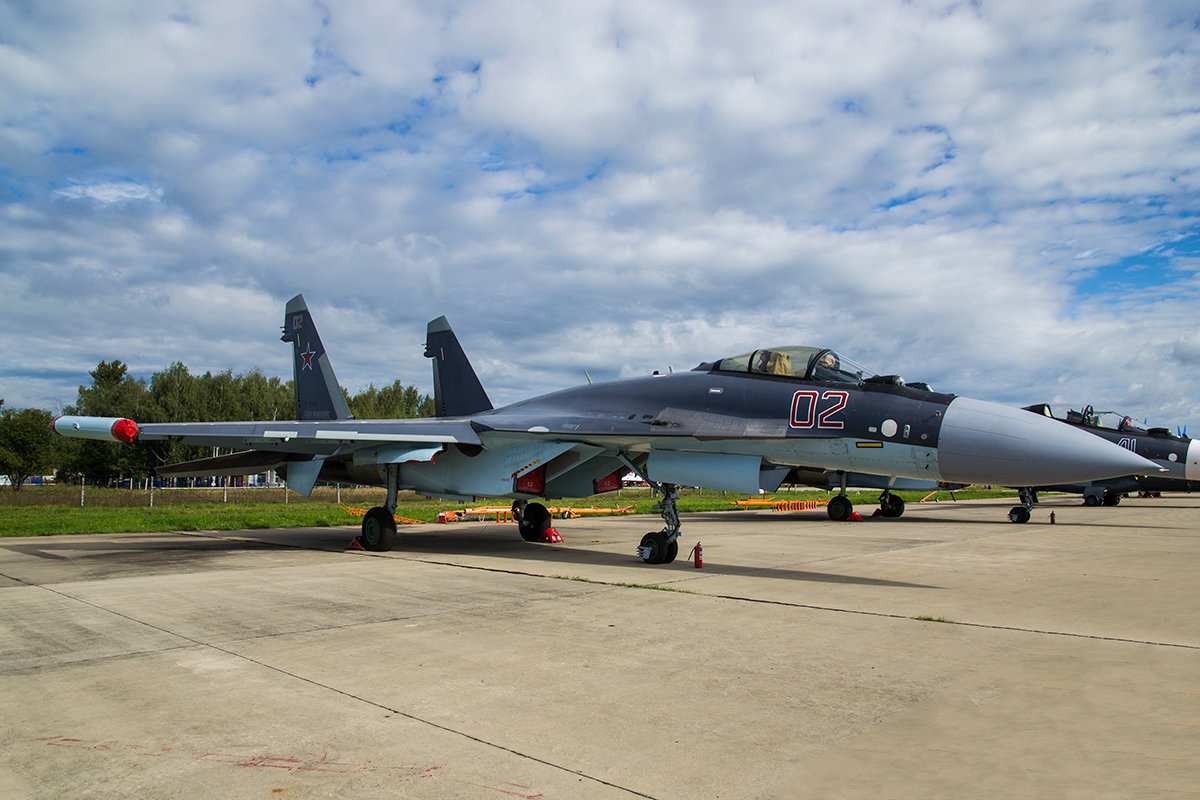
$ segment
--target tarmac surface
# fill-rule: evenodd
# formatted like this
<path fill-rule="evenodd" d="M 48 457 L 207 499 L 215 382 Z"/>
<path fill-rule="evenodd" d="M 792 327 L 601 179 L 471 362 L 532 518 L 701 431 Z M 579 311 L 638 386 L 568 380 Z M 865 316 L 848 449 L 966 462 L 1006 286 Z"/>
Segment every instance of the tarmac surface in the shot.
<path fill-rule="evenodd" d="M 643 532 L 661 527 L 658 518 L 583 518 L 558 522 L 563 544 L 523 543 L 510 523 L 406 527 L 389 554 L 345 551 L 356 528 L 38 537 L 0 541 L 0 798 L 902 798 L 965 797 L 1200 798 L 1200 496 L 1179 495 L 1086 509 L 1075 496 L 1046 499 L 1026 526 L 1006 522 L 1006 500 L 912 505 L 901 519 L 832 523 L 823 511 L 684 514 L 680 558 L 672 565 L 643 565 L 633 552 Z M 705 565 L 697 570 L 686 552 L 701 540 Z"/>

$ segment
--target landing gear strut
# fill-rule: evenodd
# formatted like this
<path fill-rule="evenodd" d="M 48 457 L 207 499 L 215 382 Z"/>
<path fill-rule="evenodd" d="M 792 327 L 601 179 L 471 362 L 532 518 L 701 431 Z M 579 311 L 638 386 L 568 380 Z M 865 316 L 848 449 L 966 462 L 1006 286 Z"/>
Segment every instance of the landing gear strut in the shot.
<path fill-rule="evenodd" d="M 847 475 L 842 471 L 840 474 L 840 492 L 837 496 L 830 499 L 827 503 L 827 513 L 831 520 L 836 521 L 844 521 L 848 519 L 853 512 L 853 504 L 846 495 L 846 491 L 848 483 Z"/>
<path fill-rule="evenodd" d="M 678 552 L 678 538 L 680 534 L 680 522 L 676 504 L 678 497 L 678 486 L 673 484 L 650 482 L 651 486 L 663 493 L 663 499 L 653 507 L 660 510 L 666 526 L 661 531 L 647 533 L 642 539 L 637 551 L 638 555 L 644 562 L 652 564 L 671 563 L 676 559 Z"/>
<path fill-rule="evenodd" d="M 1019 498 L 1022 504 L 1011 508 L 1008 515 L 1010 521 L 1014 523 L 1023 524 L 1028 522 L 1031 516 L 1032 510 L 1038 501 L 1036 491 L 1029 487 L 1019 488 Z"/>
<path fill-rule="evenodd" d="M 365 549 L 373 551 L 387 551 L 392 549 L 396 536 L 396 523 L 394 515 L 397 504 L 398 486 L 398 465 L 390 464 L 386 466 L 387 474 L 387 497 L 385 506 L 372 508 L 364 515 L 360 540 Z"/>

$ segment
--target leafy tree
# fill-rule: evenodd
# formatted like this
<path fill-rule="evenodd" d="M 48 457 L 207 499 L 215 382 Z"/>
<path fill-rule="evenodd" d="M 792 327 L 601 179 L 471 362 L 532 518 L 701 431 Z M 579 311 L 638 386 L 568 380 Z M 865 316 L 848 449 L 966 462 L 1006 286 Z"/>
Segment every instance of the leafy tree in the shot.
<path fill-rule="evenodd" d="M 428 395 L 421 395 L 416 387 L 404 385 L 400 381 L 396 381 L 381 389 L 370 384 L 367 389 L 347 399 L 351 412 L 356 418 L 367 419 L 388 419 L 426 417 L 433 415 L 433 401 Z"/>
<path fill-rule="evenodd" d="M 259 420 L 286 419 L 294 415 L 295 409 L 294 392 L 291 381 L 284 383 L 277 377 L 268 378 L 256 369 L 234 379 L 238 386 L 238 392 L 244 404 L 245 413 L 238 419 Z"/>
<path fill-rule="evenodd" d="M 13 491 L 20 491 L 23 483 L 28 477 L 45 474 L 53 466 L 54 445 L 51 428 L 52 415 L 47 411 L 35 409 L 13 410 L 13 409 L 0 410 L 0 471 L 10 478 Z"/>

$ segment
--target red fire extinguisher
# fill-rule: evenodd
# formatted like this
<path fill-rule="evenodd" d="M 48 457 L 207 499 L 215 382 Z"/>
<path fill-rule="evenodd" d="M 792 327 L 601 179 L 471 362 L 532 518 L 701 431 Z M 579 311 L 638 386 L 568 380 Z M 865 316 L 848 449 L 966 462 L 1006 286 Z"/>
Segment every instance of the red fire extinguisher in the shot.
<path fill-rule="evenodd" d="M 692 554 L 694 557 L 694 566 L 698 569 L 703 567 L 703 550 L 700 542 L 697 543 L 692 550 Z"/>

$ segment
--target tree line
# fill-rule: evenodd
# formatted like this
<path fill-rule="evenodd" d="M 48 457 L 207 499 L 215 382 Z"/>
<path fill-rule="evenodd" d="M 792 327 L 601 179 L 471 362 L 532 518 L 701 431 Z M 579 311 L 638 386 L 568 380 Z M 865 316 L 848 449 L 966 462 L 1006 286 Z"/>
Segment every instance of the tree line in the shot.
<path fill-rule="evenodd" d="M 140 423 L 193 421 L 197 422 L 291 420 L 297 416 L 293 382 L 266 376 L 257 369 L 236 376 L 230 371 L 193 375 L 184 364 L 176 362 L 152 376 L 149 382 L 129 376 L 126 363 L 102 360 L 90 373 L 92 384 L 80 387 L 75 405 L 64 408 L 62 414 L 131 418 Z M 91 485 L 111 485 L 123 478 L 136 480 L 152 477 L 157 466 L 213 455 L 210 449 L 183 445 L 176 441 L 136 442 L 131 445 L 59 437 L 51 432 L 52 412 L 36 409 L 5 409 L 0 398 L 0 473 L 9 477 L 15 492 L 28 477 L 54 473 L 60 483 L 77 483 L 81 478 Z M 363 419 L 433 417 L 433 398 L 397 381 L 379 389 L 372 384 L 354 396 L 342 389 L 353 416 Z"/>

